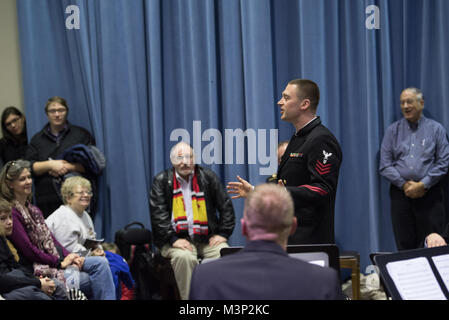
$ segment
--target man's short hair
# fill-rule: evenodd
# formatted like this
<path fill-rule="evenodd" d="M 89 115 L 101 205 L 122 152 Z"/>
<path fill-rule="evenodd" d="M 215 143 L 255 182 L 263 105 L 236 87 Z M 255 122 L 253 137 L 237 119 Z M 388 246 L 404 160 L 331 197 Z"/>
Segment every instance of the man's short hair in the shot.
<path fill-rule="evenodd" d="M 279 186 L 276 184 L 263 184 L 256 187 L 247 197 L 245 201 L 244 218 L 249 234 L 251 231 L 261 233 L 265 232 L 268 233 L 282 235 L 286 237 L 288 236 L 293 219 L 294 213 L 294 207 L 292 198 L 289 192 L 283 187 Z"/>
<path fill-rule="evenodd" d="M 405 89 L 401 92 L 408 91 L 410 91 L 414 93 L 415 94 L 418 101 L 424 101 L 424 96 L 422 90 L 418 89 L 420 88 L 412 87 L 410 87 Z"/>
<path fill-rule="evenodd" d="M 58 96 L 54 96 L 54 97 L 49 98 L 46 103 L 45 108 L 45 112 L 48 113 L 48 107 L 53 103 L 58 103 L 65 107 L 68 114 L 69 108 L 67 102 L 64 98 Z"/>
<path fill-rule="evenodd" d="M 319 88 L 317 84 L 311 80 L 305 79 L 294 79 L 289 82 L 290 85 L 296 85 L 298 89 L 297 92 L 297 96 L 299 100 L 308 99 L 310 100 L 311 104 L 311 111 L 316 112 L 319 103 L 320 97 L 320 93 Z"/>

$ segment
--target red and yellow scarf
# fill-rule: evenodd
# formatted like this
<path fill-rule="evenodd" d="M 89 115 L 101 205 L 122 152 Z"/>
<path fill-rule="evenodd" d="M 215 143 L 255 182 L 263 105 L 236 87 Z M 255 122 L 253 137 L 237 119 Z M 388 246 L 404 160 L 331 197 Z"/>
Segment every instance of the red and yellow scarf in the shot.
<path fill-rule="evenodd" d="M 197 171 L 195 170 L 192 180 L 192 202 L 191 200 L 193 215 L 193 235 L 206 236 L 208 235 L 208 223 L 205 199 L 204 194 L 200 189 L 198 184 Z M 188 233 L 188 227 L 187 216 L 181 187 L 179 181 L 177 180 L 175 170 L 173 170 L 173 197 L 172 210 L 174 218 L 176 233 Z"/>

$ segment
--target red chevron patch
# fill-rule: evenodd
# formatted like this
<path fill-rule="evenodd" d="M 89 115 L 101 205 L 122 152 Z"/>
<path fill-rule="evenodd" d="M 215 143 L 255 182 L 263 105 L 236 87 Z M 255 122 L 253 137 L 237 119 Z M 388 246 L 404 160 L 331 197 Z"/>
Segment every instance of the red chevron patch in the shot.
<path fill-rule="evenodd" d="M 323 196 L 327 194 L 328 192 L 318 187 L 313 186 L 309 185 L 302 185 L 298 187 L 304 187 L 314 192 L 318 193 Z"/>
<path fill-rule="evenodd" d="M 325 165 L 323 164 L 318 160 L 317 159 L 315 168 L 317 172 L 321 175 L 323 175 L 329 173 L 331 170 L 331 165 L 330 163 Z"/>

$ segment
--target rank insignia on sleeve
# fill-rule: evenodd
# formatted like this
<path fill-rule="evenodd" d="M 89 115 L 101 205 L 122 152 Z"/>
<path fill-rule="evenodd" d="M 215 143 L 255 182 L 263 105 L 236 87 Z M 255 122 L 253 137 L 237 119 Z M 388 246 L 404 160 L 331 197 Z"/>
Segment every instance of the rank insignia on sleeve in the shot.
<path fill-rule="evenodd" d="M 317 159 L 315 168 L 317 172 L 321 175 L 323 175 L 329 173 L 331 170 L 331 163 L 327 164 L 323 164 L 318 160 Z"/>
<path fill-rule="evenodd" d="M 324 150 L 323 151 L 324 158 L 323 160 L 323 164 L 326 164 L 328 160 L 329 157 L 332 156 L 332 153 L 329 153 Z"/>

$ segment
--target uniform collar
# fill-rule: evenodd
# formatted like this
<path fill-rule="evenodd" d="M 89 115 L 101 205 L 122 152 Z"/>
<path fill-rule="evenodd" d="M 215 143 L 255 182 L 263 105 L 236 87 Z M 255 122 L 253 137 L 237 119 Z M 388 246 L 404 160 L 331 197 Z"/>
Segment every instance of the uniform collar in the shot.
<path fill-rule="evenodd" d="M 304 135 L 308 133 L 314 128 L 320 124 L 321 124 L 321 121 L 319 116 L 316 116 L 315 118 L 308 122 L 308 123 L 295 133 L 295 136 L 300 136 Z"/>

